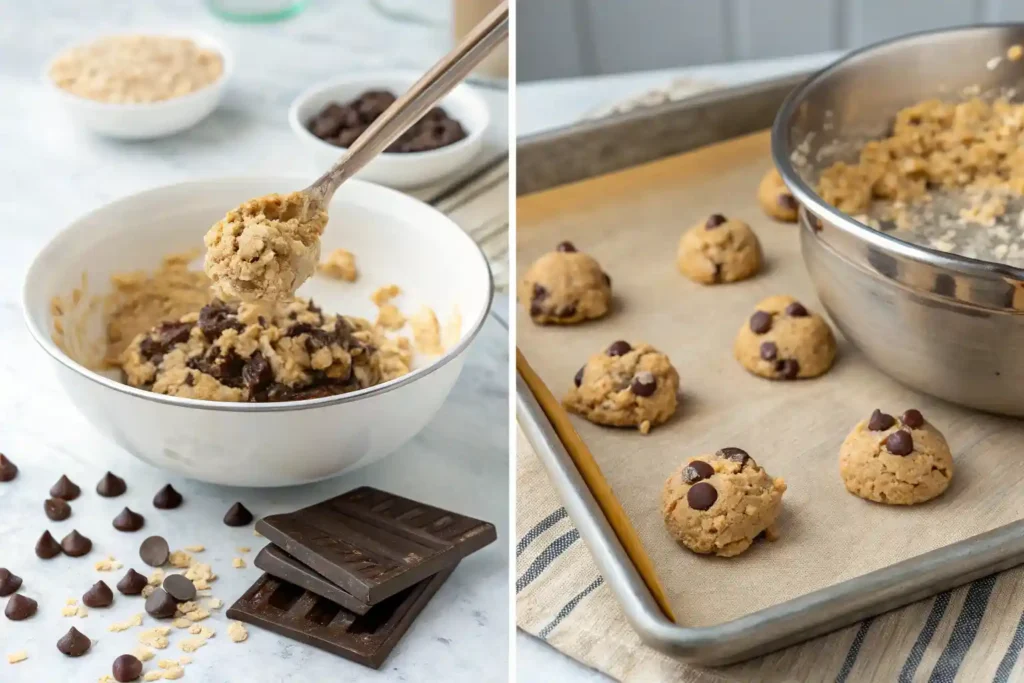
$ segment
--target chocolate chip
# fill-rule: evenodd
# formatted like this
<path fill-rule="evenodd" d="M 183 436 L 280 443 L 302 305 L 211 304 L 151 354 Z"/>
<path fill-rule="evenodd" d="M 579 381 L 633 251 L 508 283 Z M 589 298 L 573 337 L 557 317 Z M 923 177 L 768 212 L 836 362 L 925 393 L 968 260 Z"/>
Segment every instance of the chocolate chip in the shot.
<path fill-rule="evenodd" d="M 556 312 L 556 316 L 563 319 L 567 318 L 571 318 L 575 316 L 577 312 L 577 308 L 575 304 L 569 304 Z"/>
<path fill-rule="evenodd" d="M 237 319 L 232 317 L 237 313 L 236 309 L 218 300 L 215 300 L 201 309 L 198 318 L 197 324 L 207 340 L 211 342 L 218 338 L 225 330 L 232 329 L 240 331 L 245 328 Z"/>
<path fill-rule="evenodd" d="M 530 315 L 535 317 L 539 316 L 544 315 L 545 311 L 541 303 L 532 300 L 530 308 Z"/>
<path fill-rule="evenodd" d="M 70 501 L 74 500 L 80 495 L 81 491 L 80 487 L 73 483 L 66 475 L 62 475 L 60 479 L 51 487 L 49 492 L 51 497 L 62 499 L 66 501 Z"/>
<path fill-rule="evenodd" d="M 72 510 L 71 506 L 64 500 L 57 498 L 51 498 L 44 501 L 44 511 L 47 517 L 53 521 L 62 521 L 70 517 Z"/>
<path fill-rule="evenodd" d="M 253 521 L 253 514 L 239 502 L 235 502 L 224 516 L 223 520 L 224 524 L 234 527 L 238 527 L 247 525 Z"/>
<path fill-rule="evenodd" d="M 36 601 L 19 593 L 15 593 L 8 601 L 5 610 L 5 616 L 12 621 L 19 621 L 27 619 L 34 615 L 37 611 L 38 605 Z"/>
<path fill-rule="evenodd" d="M 129 654 L 125 654 L 120 656 L 114 660 L 112 667 L 112 674 L 115 680 L 119 683 L 128 683 L 136 680 L 141 676 L 143 666 L 141 661 L 136 657 Z"/>
<path fill-rule="evenodd" d="M 794 359 L 783 359 L 776 362 L 776 372 L 784 379 L 790 380 L 798 377 L 800 369 L 799 363 Z"/>
<path fill-rule="evenodd" d="M 92 543 L 90 539 L 80 534 L 77 530 L 73 530 L 61 540 L 61 548 L 66 555 L 73 557 L 81 557 L 91 551 L 92 547 Z"/>
<path fill-rule="evenodd" d="M 18 474 L 18 467 L 2 453 L 0 453 L 0 482 L 8 482 L 13 480 Z"/>
<path fill-rule="evenodd" d="M 758 335 L 766 333 L 772 328 L 772 317 L 769 313 L 761 311 L 757 311 L 749 318 L 749 326 L 751 331 Z"/>
<path fill-rule="evenodd" d="M 777 345 L 774 343 L 769 341 L 761 344 L 760 347 L 760 356 L 763 360 L 770 361 L 774 360 L 777 355 Z"/>
<path fill-rule="evenodd" d="M 637 396 L 644 397 L 648 397 L 654 394 L 657 387 L 657 383 L 653 374 L 648 371 L 643 371 L 636 374 L 630 385 L 630 390 Z"/>
<path fill-rule="evenodd" d="M 688 504 L 692 509 L 699 510 L 707 510 L 713 506 L 719 496 L 714 486 L 707 482 L 701 481 L 691 487 L 687 493 L 687 500 Z"/>
<path fill-rule="evenodd" d="M 153 500 L 154 507 L 161 509 L 174 509 L 180 506 L 183 502 L 183 498 L 180 493 L 175 490 L 169 483 L 158 491 Z"/>
<path fill-rule="evenodd" d="M 584 374 L 585 366 L 580 368 L 574 377 L 574 383 L 577 388 L 581 386 Z"/>
<path fill-rule="evenodd" d="M 107 584 L 102 580 L 95 583 L 82 597 L 82 602 L 87 606 L 91 608 L 100 608 L 107 607 L 113 603 L 113 593 Z"/>
<path fill-rule="evenodd" d="M 916 409 L 909 409 L 901 415 L 901 420 L 904 425 L 913 429 L 921 428 L 924 425 L 925 421 L 921 412 Z"/>
<path fill-rule="evenodd" d="M 242 381 L 251 392 L 258 391 L 268 386 L 274 379 L 273 371 L 270 364 L 264 357 L 260 351 L 255 351 L 250 358 L 242 370 Z"/>
<path fill-rule="evenodd" d="M 605 284 L 610 288 L 612 284 L 612 280 L 610 276 L 606 273 L 602 273 Z"/>
<path fill-rule="evenodd" d="M 532 295 L 532 302 L 539 302 L 545 299 L 549 294 L 548 290 L 543 286 L 539 284 L 535 283 L 533 286 Z"/>
<path fill-rule="evenodd" d="M 786 193 L 780 193 L 777 198 L 778 205 L 782 208 L 789 211 L 794 211 L 798 209 L 798 204 L 793 195 Z"/>
<path fill-rule="evenodd" d="M 885 444 L 886 448 L 891 454 L 899 456 L 906 456 L 912 453 L 914 448 L 912 436 L 909 432 L 903 430 L 899 430 L 890 434 L 887 438 Z"/>
<path fill-rule="evenodd" d="M 118 591 L 125 595 L 139 595 L 148 583 L 147 578 L 130 567 L 126 573 L 116 585 Z"/>
<path fill-rule="evenodd" d="M 716 456 L 722 459 L 728 460 L 737 463 L 741 465 L 741 470 L 752 459 L 746 451 L 737 447 L 726 447 L 716 451 Z"/>
<path fill-rule="evenodd" d="M 53 537 L 49 531 L 45 531 L 35 545 L 35 554 L 42 559 L 51 559 L 61 553 L 61 547 Z"/>
<path fill-rule="evenodd" d="M 119 496 L 125 493 L 127 488 L 124 480 L 108 471 L 96 486 L 96 490 L 99 495 L 110 498 Z"/>
<path fill-rule="evenodd" d="M 869 430 L 876 431 L 883 431 L 888 429 L 895 424 L 895 419 L 890 415 L 883 413 L 878 409 L 875 409 L 869 418 L 868 425 Z"/>
<path fill-rule="evenodd" d="M 194 386 L 195 382 L 194 376 L 192 372 L 188 372 L 184 380 L 184 384 L 188 386 Z"/>
<path fill-rule="evenodd" d="M 169 556 L 169 548 L 166 540 L 159 536 L 151 536 L 144 540 L 140 547 L 140 558 L 148 565 L 154 567 L 159 567 L 165 564 Z"/>
<path fill-rule="evenodd" d="M 700 460 L 693 460 L 683 469 L 682 474 L 683 480 L 688 484 L 692 484 L 711 477 L 714 473 L 714 468 L 709 464 Z"/>
<path fill-rule="evenodd" d="M 709 230 L 717 227 L 723 224 L 727 221 L 726 217 L 721 214 L 712 214 L 707 220 L 705 224 L 705 228 Z"/>
<path fill-rule="evenodd" d="M 114 518 L 112 524 L 115 529 L 125 532 L 136 532 L 144 526 L 144 517 L 126 507 Z"/>
<path fill-rule="evenodd" d="M 68 632 L 57 641 L 56 646 L 59 651 L 63 654 L 70 657 L 79 657 L 86 653 L 91 647 L 91 640 L 74 627 L 71 627 Z"/>
<path fill-rule="evenodd" d="M 146 599 L 145 606 L 145 611 L 152 616 L 156 618 L 169 618 L 175 615 L 177 607 L 177 603 L 174 598 L 167 593 L 163 588 L 158 588 Z"/>
<path fill-rule="evenodd" d="M 196 588 L 192 581 L 180 574 L 170 574 L 165 579 L 163 583 L 163 589 L 177 601 L 182 602 L 193 600 L 196 596 Z"/>
<path fill-rule="evenodd" d="M 809 315 L 807 310 L 800 302 L 793 302 L 784 309 L 784 313 L 788 316 L 793 317 L 805 317 Z"/>
<path fill-rule="evenodd" d="M 22 578 L 10 572 L 8 569 L 0 567 L 0 597 L 5 597 L 14 593 L 20 588 L 23 582 Z"/>
<path fill-rule="evenodd" d="M 612 356 L 620 356 L 624 355 L 632 350 L 630 344 L 625 341 L 619 340 L 611 344 L 606 351 L 607 355 Z"/>
<path fill-rule="evenodd" d="M 569 241 L 564 241 L 559 243 L 556 248 L 558 252 L 569 253 L 573 253 L 577 252 L 575 245 Z"/>

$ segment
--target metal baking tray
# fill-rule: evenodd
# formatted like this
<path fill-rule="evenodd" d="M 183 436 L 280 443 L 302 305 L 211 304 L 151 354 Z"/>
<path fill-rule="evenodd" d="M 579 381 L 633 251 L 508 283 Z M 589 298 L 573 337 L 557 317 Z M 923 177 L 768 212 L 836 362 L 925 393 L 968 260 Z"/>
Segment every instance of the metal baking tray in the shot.
<path fill-rule="evenodd" d="M 702 665 L 723 665 L 758 656 L 849 625 L 1024 562 L 1024 521 L 1011 523 L 970 538 L 723 623 L 695 628 L 681 626 L 667 617 L 584 478 L 521 373 L 517 378 L 517 416 L 520 427 L 547 469 L 551 481 L 632 626 L 647 644 L 672 656 Z M 517 156 L 518 189 L 521 196 L 615 171 L 769 128 L 786 94 L 806 76 L 801 75 L 697 96 L 688 100 L 633 112 L 607 120 L 590 122 L 527 138 L 519 144 Z"/>

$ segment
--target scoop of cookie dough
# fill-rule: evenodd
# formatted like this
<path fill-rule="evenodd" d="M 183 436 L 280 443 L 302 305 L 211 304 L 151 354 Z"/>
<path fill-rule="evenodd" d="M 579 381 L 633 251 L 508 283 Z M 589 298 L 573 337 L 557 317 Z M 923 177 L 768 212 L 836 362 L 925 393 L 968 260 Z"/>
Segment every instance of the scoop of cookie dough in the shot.
<path fill-rule="evenodd" d="M 836 340 L 827 322 L 819 315 L 812 313 L 794 298 L 787 296 L 774 296 L 765 299 L 758 304 L 754 313 L 740 329 L 734 345 L 734 355 L 743 367 L 753 374 L 766 378 L 786 380 L 815 377 L 823 374 L 832 366 L 836 353 Z"/>
<path fill-rule="evenodd" d="M 561 242 L 556 251 L 544 255 L 531 265 L 522 279 L 518 295 L 522 301 L 529 303 L 529 313 L 532 320 L 539 324 L 573 324 L 602 317 L 609 311 L 611 299 L 611 279 L 601 268 L 597 261 L 588 255 L 578 252 L 571 242 Z"/>
<path fill-rule="evenodd" d="M 840 474 L 848 491 L 867 500 L 893 505 L 908 505 L 925 502 L 942 494 L 949 486 L 953 473 L 953 458 L 944 436 L 915 409 L 910 409 L 898 418 L 875 410 L 869 419 L 860 421 L 846 438 L 840 449 Z"/>
<path fill-rule="evenodd" d="M 767 215 L 777 220 L 788 222 L 793 222 L 797 221 L 798 203 L 785 184 L 780 173 L 773 167 L 768 171 L 759 184 L 757 196 L 761 206 Z"/>
<path fill-rule="evenodd" d="M 779 514 L 786 483 L 780 478 L 773 478 L 742 449 L 729 446 L 709 455 L 702 455 L 689 460 L 666 480 L 662 496 L 663 519 L 670 534 L 684 546 L 696 553 L 731 557 L 746 551 L 762 533 L 770 540 L 777 538 L 773 525 Z"/>
<path fill-rule="evenodd" d="M 300 191 L 286 195 L 270 195 L 248 201 L 231 211 L 207 233 L 204 240 L 207 248 L 204 270 L 213 282 L 214 291 L 224 299 L 283 301 L 293 298 L 296 290 L 314 271 L 320 256 L 320 238 L 328 221 L 328 213 L 318 206 L 311 204 L 307 195 Z"/>
<path fill-rule="evenodd" d="M 574 385 L 563 400 L 564 407 L 594 423 L 613 426 L 635 426 L 645 435 L 652 426 L 665 423 L 676 410 L 679 376 L 666 355 L 643 343 L 632 345 L 624 341 L 615 341 L 605 351 L 592 355 L 574 378 Z"/>
<path fill-rule="evenodd" d="M 761 247 L 757 237 L 751 228 L 742 221 L 728 219 L 720 214 L 714 214 L 705 221 L 689 229 L 681 238 L 677 256 L 677 264 L 680 271 L 690 279 L 703 284 L 710 284 L 739 281 L 753 276 L 760 270 L 762 259 Z"/>
<path fill-rule="evenodd" d="M 219 401 L 249 401 L 254 402 L 300 400 L 340 394 L 372 386 L 409 372 L 410 352 L 382 334 L 363 319 L 325 314 L 310 301 L 300 299 L 275 305 L 244 303 L 237 305 L 214 301 L 198 311 L 159 325 L 135 337 L 119 359 L 128 384 L 171 396 Z"/>

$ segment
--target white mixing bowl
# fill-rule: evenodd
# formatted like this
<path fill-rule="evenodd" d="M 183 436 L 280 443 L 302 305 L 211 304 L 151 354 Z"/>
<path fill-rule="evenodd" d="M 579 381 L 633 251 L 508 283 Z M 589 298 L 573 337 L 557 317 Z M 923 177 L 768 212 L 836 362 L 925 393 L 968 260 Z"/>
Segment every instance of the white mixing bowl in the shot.
<path fill-rule="evenodd" d="M 358 180 L 348 181 L 336 194 L 330 207 L 330 222 L 322 240 L 324 254 L 341 246 L 355 254 L 361 277 L 353 284 L 315 275 L 298 293 L 313 298 L 325 311 L 374 318 L 377 311 L 369 296 L 379 285 L 398 284 L 404 292 L 395 303 L 408 314 L 430 305 L 443 325 L 456 308 L 463 319 L 459 340 L 440 358 L 417 356 L 412 373 L 388 383 L 344 395 L 306 401 L 254 404 L 217 403 L 158 395 L 120 383 L 119 372 L 98 373 L 73 360 L 53 342 L 52 298 L 69 296 L 87 274 L 88 284 L 77 305 L 63 315 L 66 330 L 77 317 L 79 342 L 103 339 L 102 311 L 88 307 L 94 296 L 109 293 L 111 274 L 156 267 L 163 256 L 201 247 L 203 234 L 231 208 L 250 198 L 298 189 L 307 183 L 293 177 L 253 177 L 190 182 L 149 190 L 111 203 L 73 222 L 42 250 L 28 271 L 22 296 L 29 331 L 48 355 L 67 394 L 94 426 L 132 454 L 153 465 L 192 478 L 225 485 L 284 486 L 324 479 L 369 463 L 391 453 L 419 432 L 437 412 L 460 374 L 466 349 L 483 325 L 493 293 L 488 263 L 475 243 L 449 218 L 419 201 L 395 191 Z"/>

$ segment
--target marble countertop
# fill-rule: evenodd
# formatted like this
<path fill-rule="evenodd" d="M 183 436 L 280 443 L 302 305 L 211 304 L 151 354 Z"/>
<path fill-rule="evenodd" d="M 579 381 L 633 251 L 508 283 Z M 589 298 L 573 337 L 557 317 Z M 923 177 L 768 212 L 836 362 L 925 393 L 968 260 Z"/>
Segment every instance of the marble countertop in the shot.
<path fill-rule="evenodd" d="M 138 3 L 131 0 L 57 0 L 46 3 L 17 3 L 6 9 L 0 27 L 0 126 L 5 132 L 0 165 L 0 228 L 5 248 L 0 251 L 0 383 L 0 449 L 20 465 L 20 477 L 0 486 L 0 564 L 24 578 L 23 593 L 39 601 L 39 614 L 23 623 L 0 618 L 0 680 L 13 683 L 62 680 L 91 682 L 108 673 L 114 657 L 135 649 L 140 628 L 112 634 L 107 625 L 143 611 L 141 599 L 116 595 L 112 608 L 91 610 L 86 618 L 62 618 L 61 608 L 101 578 L 113 587 L 127 568 L 148 569 L 138 558 L 138 545 L 147 534 L 164 534 L 174 549 L 201 543 L 207 549 L 195 557 L 212 565 L 219 577 L 212 593 L 226 604 L 205 623 L 217 633 L 186 668 L 184 681 L 467 681 L 503 680 L 508 667 L 508 392 L 507 297 L 496 298 L 489 320 L 470 350 L 459 382 L 437 417 L 420 435 L 394 455 L 345 477 L 313 485 L 275 490 L 230 489 L 172 477 L 138 461 L 93 431 L 62 392 L 21 321 L 20 289 L 26 267 L 41 246 L 69 220 L 114 198 L 157 185 L 203 177 L 268 172 L 315 174 L 287 127 L 284 115 L 291 98 L 314 82 L 350 69 L 429 66 L 451 43 L 441 15 L 432 25 L 397 25 L 364 3 L 312 3 L 297 19 L 273 25 L 228 25 L 215 20 L 197 0 Z M 236 529 L 221 524 L 225 510 L 238 499 L 258 516 L 298 508 L 365 483 L 494 522 L 500 540 L 464 561 L 426 608 L 379 673 L 250 626 L 247 642 L 234 645 L 227 636 L 225 610 L 261 573 L 251 563 L 262 542 L 249 527 Z M 188 26 L 219 36 L 235 53 L 236 71 L 221 109 L 195 128 L 166 140 L 126 144 L 95 138 L 71 126 L 40 83 L 42 64 L 58 48 L 101 31 Z M 84 558 L 36 559 L 32 547 L 45 528 L 59 539 L 74 528 L 93 539 L 94 550 Z M 41 509 L 49 488 L 64 472 L 84 489 L 68 521 L 49 522 Z M 79 659 L 65 658 L 54 645 L 72 624 L 95 641 L 91 652 Z M 97 497 L 93 487 L 108 468 L 127 480 L 129 491 L 117 500 Z M 132 534 L 114 531 L 110 520 L 126 505 L 146 516 L 145 530 Z M 158 511 L 150 504 L 154 493 L 168 481 L 187 499 L 178 511 Z M 108 574 L 94 571 L 93 564 L 110 554 L 126 567 Z M 157 659 L 181 657 L 177 644 L 187 636 L 176 630 L 166 651 L 156 651 Z M 500 153 L 505 140 L 500 121 L 489 141 L 491 153 Z M 9 666 L 4 655 L 26 649 L 28 660 Z M 246 568 L 232 568 L 232 557 L 246 559 Z M 499 112 L 505 95 L 491 95 Z M 157 625 L 146 615 L 143 629 Z"/>

